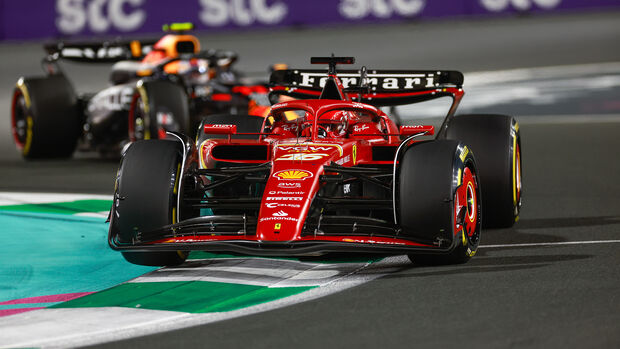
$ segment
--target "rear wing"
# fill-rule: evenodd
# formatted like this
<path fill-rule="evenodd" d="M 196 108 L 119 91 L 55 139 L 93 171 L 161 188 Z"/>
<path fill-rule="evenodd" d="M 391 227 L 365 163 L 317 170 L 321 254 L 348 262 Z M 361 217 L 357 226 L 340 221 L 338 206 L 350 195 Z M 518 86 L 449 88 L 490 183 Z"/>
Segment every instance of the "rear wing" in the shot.
<path fill-rule="evenodd" d="M 454 96 L 453 88 L 462 89 L 463 81 L 463 74 L 458 71 L 438 71 L 418 70 L 414 71 L 394 70 L 367 70 L 363 68 L 359 70 L 339 70 L 337 76 L 341 83 L 345 93 L 353 100 L 377 106 L 388 106 L 414 103 L 445 96 Z M 288 95 L 292 97 L 301 99 L 318 98 L 328 78 L 329 73 L 325 70 L 291 70 L 274 71 L 270 76 L 271 92 L 278 95 Z"/>
<path fill-rule="evenodd" d="M 64 59 L 79 62 L 104 63 L 112 63 L 123 60 L 138 60 L 143 58 L 146 54 L 152 50 L 152 46 L 156 43 L 156 40 L 146 41 L 140 41 L 135 40 L 131 41 L 114 41 L 92 42 L 57 42 L 45 44 L 44 48 L 48 55 L 48 60 L 51 61 L 60 59 Z"/>

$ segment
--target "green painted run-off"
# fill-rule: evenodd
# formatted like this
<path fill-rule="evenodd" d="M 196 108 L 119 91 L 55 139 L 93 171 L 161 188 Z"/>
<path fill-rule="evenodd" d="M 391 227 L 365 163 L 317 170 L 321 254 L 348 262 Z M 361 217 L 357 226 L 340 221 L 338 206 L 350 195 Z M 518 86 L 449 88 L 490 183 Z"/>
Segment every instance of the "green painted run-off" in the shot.
<path fill-rule="evenodd" d="M 188 282 L 148 282 L 126 283 L 107 290 L 53 306 L 57 308 L 102 307 L 111 307 L 115 306 L 122 307 L 177 311 L 193 313 L 224 312 L 243 308 L 275 300 L 297 294 L 316 287 L 297 287 L 275 288 L 259 286 L 199 281 L 190 281 Z"/>

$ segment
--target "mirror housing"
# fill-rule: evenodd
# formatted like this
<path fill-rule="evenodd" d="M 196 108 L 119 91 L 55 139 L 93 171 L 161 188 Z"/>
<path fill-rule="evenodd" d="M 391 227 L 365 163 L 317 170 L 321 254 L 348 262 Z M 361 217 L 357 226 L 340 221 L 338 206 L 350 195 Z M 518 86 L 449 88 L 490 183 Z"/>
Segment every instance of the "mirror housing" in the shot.
<path fill-rule="evenodd" d="M 236 125 L 228 124 L 205 124 L 204 127 L 204 132 L 208 134 L 220 134 L 229 135 L 236 134 L 237 132 L 237 127 Z"/>
<path fill-rule="evenodd" d="M 405 125 L 400 127 L 399 131 L 401 136 L 409 136 L 421 133 L 426 133 L 426 135 L 434 135 L 434 126 L 430 125 Z"/>

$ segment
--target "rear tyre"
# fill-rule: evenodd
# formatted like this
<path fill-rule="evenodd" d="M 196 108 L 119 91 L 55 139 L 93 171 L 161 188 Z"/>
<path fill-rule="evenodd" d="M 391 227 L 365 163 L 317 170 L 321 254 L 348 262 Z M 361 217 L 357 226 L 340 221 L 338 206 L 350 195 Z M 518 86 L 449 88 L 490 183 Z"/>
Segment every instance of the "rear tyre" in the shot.
<path fill-rule="evenodd" d="M 74 152 L 80 133 L 81 125 L 77 97 L 73 88 L 64 75 L 52 75 L 52 76 L 32 78 L 23 78 L 19 80 L 13 93 L 11 115 L 12 134 L 17 148 L 25 159 L 56 158 L 63 158 L 70 157 Z"/>
<path fill-rule="evenodd" d="M 134 141 L 152 139 L 162 139 L 166 137 L 166 132 L 171 131 L 187 134 L 191 133 L 190 126 L 190 119 L 187 94 L 182 86 L 168 81 L 139 81 L 133 96 L 128 115 L 128 121 L 129 137 L 130 141 Z"/>
<path fill-rule="evenodd" d="M 177 222 L 177 195 L 181 179 L 180 174 L 183 159 L 182 150 L 178 142 L 170 140 L 147 140 L 133 143 L 127 150 L 121 162 L 117 178 L 115 198 L 119 198 L 115 203 L 115 211 L 116 215 L 110 227 L 111 231 L 115 228 L 120 243 L 130 243 L 137 239 L 149 239 L 148 232 Z M 122 252 L 123 257 L 128 261 L 134 264 L 153 266 L 164 266 L 177 265 L 183 263 L 187 257 L 187 253 L 180 251 L 164 252 Z"/>
<path fill-rule="evenodd" d="M 397 210 L 398 222 L 404 235 L 422 242 L 440 247 L 455 246 L 448 254 L 426 254 L 420 253 L 410 254 L 409 258 L 416 264 L 454 264 L 466 262 L 476 253 L 480 238 L 481 228 L 481 215 L 480 192 L 475 160 L 471 151 L 462 143 L 450 140 L 437 140 L 415 144 L 406 150 L 400 162 L 397 187 Z"/>
<path fill-rule="evenodd" d="M 494 228 L 505 228 L 510 227 L 518 220 L 521 206 L 522 183 L 521 178 L 521 143 L 519 125 L 513 117 L 502 115 L 458 115 L 451 120 L 446 131 L 446 138 L 461 141 L 468 145 L 475 153 L 481 182 L 483 185 L 482 200 L 485 204 L 485 214 L 483 222 L 483 227 Z"/>

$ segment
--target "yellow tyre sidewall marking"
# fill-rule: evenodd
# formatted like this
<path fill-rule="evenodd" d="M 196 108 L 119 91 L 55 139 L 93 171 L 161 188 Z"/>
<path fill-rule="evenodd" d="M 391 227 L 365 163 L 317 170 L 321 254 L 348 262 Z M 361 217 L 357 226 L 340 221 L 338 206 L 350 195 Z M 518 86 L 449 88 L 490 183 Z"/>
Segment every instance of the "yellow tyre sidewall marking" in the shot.
<path fill-rule="evenodd" d="M 29 152 L 31 147 L 33 136 L 33 130 L 32 132 L 33 126 L 33 120 L 31 116 L 27 116 L 27 129 L 26 140 L 23 149 L 23 154 L 27 156 Z"/>
<path fill-rule="evenodd" d="M 34 122 L 31 113 L 31 99 L 28 91 L 23 79 L 20 79 L 17 84 L 17 87 L 21 92 L 25 102 L 27 110 L 26 123 L 27 121 L 27 130 L 26 139 L 22 151 L 23 155 L 28 155 L 31 147 L 33 136 L 33 126 Z"/>
<path fill-rule="evenodd" d="M 173 189 L 173 194 L 176 196 L 178 192 L 179 181 L 180 181 L 179 177 L 181 176 L 180 171 L 181 167 L 181 163 L 178 163 L 176 173 L 175 183 Z M 172 210 L 172 223 L 175 224 L 177 223 L 177 214 L 176 205 L 175 205 Z"/>
<path fill-rule="evenodd" d="M 143 85 L 142 81 L 137 82 L 137 90 L 140 95 L 143 107 L 144 115 L 143 124 L 144 122 L 144 139 L 147 140 L 151 138 L 150 131 L 150 120 L 149 115 L 150 115 L 148 95 Z M 136 108 L 138 107 L 136 104 Z"/>

